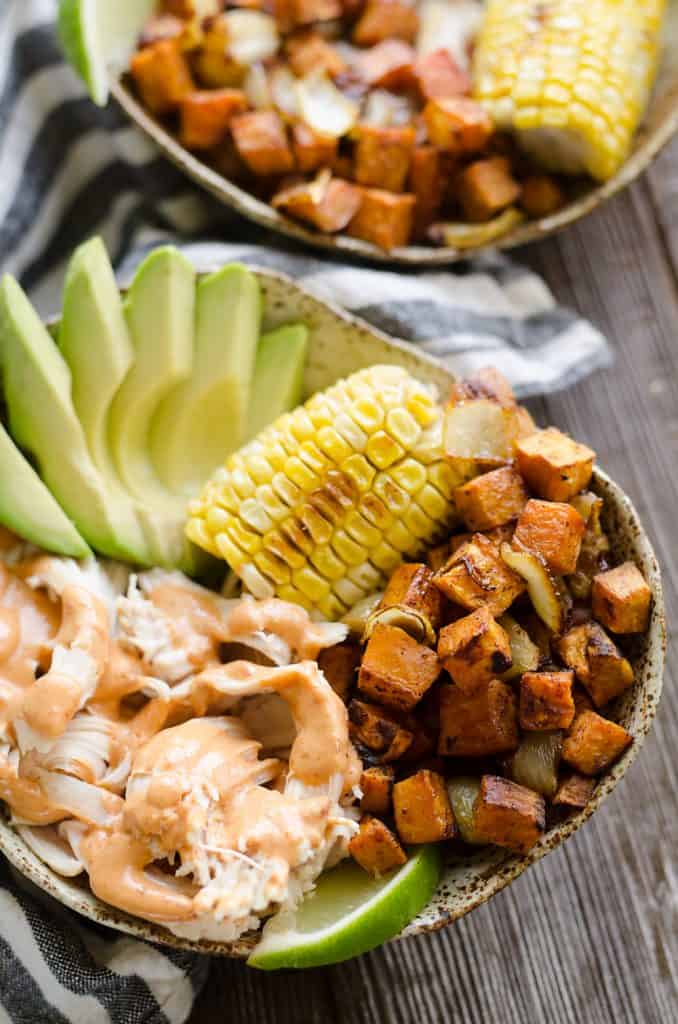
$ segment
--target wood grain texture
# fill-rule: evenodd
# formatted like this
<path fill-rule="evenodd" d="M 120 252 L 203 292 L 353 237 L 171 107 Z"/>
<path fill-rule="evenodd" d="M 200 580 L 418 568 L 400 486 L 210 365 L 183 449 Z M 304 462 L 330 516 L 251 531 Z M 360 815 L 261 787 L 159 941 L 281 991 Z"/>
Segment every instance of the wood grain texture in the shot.
<path fill-rule="evenodd" d="M 633 498 L 653 540 L 664 572 L 669 630 L 669 652 L 664 694 L 655 727 L 639 759 L 606 804 L 580 832 L 482 908 L 443 932 L 391 945 L 346 964 L 302 974 L 261 975 L 235 962 L 213 961 L 210 980 L 191 1018 L 192 1023 L 275 1024 L 436 1024 L 445 1020 L 461 1024 L 542 1024 L 668 1024 L 678 1019 L 678 664 L 674 659 L 678 639 L 678 141 L 673 143 L 644 180 L 585 221 L 556 238 L 519 253 L 519 258 L 544 276 L 560 300 L 594 321 L 615 344 L 615 365 L 565 393 L 535 404 L 537 415 L 593 445 L 600 463 Z"/>

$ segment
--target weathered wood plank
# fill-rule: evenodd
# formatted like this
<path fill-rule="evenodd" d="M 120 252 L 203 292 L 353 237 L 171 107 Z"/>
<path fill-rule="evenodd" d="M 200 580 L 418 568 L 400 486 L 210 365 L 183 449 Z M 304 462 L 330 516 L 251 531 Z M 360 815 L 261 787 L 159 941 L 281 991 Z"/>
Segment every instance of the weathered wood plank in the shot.
<path fill-rule="evenodd" d="M 666 1024 L 678 1016 L 678 873 L 673 858 L 678 845 L 675 752 L 678 742 L 678 672 L 669 656 L 665 695 L 653 734 L 627 778 L 587 827 L 488 904 L 444 932 L 387 947 L 353 962 L 303 975 L 262 976 L 234 963 L 214 962 L 210 983 L 193 1016 L 193 1021 L 270 1021 L 414 1024 L 553 1021 L 559 1024 Z M 603 465 L 631 493 L 655 541 L 665 571 L 669 624 L 678 621 L 678 552 L 674 525 L 678 512 L 678 297 L 675 274 L 678 251 L 678 143 L 662 159 L 651 176 L 573 230 L 518 255 L 545 276 L 558 298 L 593 319 L 615 343 L 616 361 L 612 369 L 540 404 L 540 415 L 593 444 Z"/>

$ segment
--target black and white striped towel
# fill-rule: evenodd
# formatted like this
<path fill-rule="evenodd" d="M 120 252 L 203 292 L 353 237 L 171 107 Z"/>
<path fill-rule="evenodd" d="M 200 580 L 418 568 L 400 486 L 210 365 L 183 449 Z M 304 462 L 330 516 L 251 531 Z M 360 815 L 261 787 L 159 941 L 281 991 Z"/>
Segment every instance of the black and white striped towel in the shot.
<path fill-rule="evenodd" d="M 412 273 L 352 268 L 335 261 L 316 259 L 239 220 L 192 189 L 112 107 L 101 113 L 88 101 L 79 82 L 62 61 L 54 30 L 56 0 L 0 0 L 0 269 L 19 276 L 44 314 L 57 311 L 65 261 L 76 243 L 99 232 L 125 275 L 148 247 L 169 237 L 182 241 L 199 266 L 236 257 L 294 274 L 317 293 L 334 299 L 389 332 L 421 345 L 459 372 L 492 361 L 507 373 L 523 396 L 559 389 L 609 362 L 610 351 L 603 337 L 589 324 L 556 305 L 546 286 L 534 275 L 500 257 L 484 259 L 449 272 Z M 181 1022 L 188 1016 L 194 996 L 207 971 L 202 958 L 172 953 L 91 926 L 16 880 L 5 863 L 0 862 L 0 1022 L 119 1024 Z M 229 241 L 200 242 L 204 237 Z"/>

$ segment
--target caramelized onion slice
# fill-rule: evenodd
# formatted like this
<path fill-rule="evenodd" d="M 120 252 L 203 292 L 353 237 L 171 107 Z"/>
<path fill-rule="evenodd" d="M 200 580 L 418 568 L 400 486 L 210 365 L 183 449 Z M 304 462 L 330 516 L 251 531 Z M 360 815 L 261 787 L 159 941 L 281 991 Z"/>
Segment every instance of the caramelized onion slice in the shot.
<path fill-rule="evenodd" d="M 499 550 L 505 563 L 526 581 L 529 596 L 536 612 L 548 628 L 554 633 L 560 633 L 563 629 L 566 610 L 566 598 L 557 581 L 544 562 L 535 554 L 524 549 L 518 549 L 504 542 Z"/>
<path fill-rule="evenodd" d="M 512 662 L 511 668 L 501 675 L 501 680 L 509 682 L 520 677 L 523 673 L 536 670 L 539 664 L 540 656 L 539 648 L 531 639 L 527 631 L 523 629 L 513 617 L 506 613 L 497 620 L 499 624 L 507 633 L 511 650 Z"/>
<path fill-rule="evenodd" d="M 297 97 L 300 116 L 308 126 L 318 133 L 332 136 L 338 138 L 348 133 L 358 121 L 359 107 L 339 90 L 325 73 L 314 72 L 299 80 L 296 84 Z"/>
<path fill-rule="evenodd" d="M 437 244 L 461 250 L 475 248 L 489 244 L 519 225 L 525 218 L 524 214 L 515 207 L 510 207 L 495 218 L 485 223 L 442 222 L 431 225 L 428 232 L 430 240 Z"/>
<path fill-rule="evenodd" d="M 360 600 L 342 617 L 341 622 L 347 626 L 351 635 L 355 637 L 362 638 L 366 628 L 368 620 L 374 609 L 378 607 L 383 597 L 383 591 L 378 591 Z"/>
<path fill-rule="evenodd" d="M 511 762 L 511 774 L 515 782 L 550 798 L 555 794 L 558 784 L 558 770 L 561 754 L 563 737 L 561 731 L 539 732 L 524 732 L 521 743 Z"/>

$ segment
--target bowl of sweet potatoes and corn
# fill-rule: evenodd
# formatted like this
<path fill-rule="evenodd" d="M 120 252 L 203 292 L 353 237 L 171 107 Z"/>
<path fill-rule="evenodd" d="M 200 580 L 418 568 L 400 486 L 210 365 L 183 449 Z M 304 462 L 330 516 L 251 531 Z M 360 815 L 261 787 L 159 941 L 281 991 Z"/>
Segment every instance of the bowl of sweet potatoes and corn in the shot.
<path fill-rule="evenodd" d="M 649 727 L 660 691 L 664 640 L 661 589 L 656 562 L 629 500 L 595 464 L 595 452 L 555 428 L 538 429 L 500 374 L 488 368 L 461 382 L 447 376 L 448 404 L 436 404 L 418 372 L 443 384 L 444 372 L 413 354 L 418 367 L 375 366 L 339 381 L 275 423 L 225 463 L 190 506 L 189 538 L 227 563 L 256 597 L 279 597 L 349 625 L 350 639 L 321 653 L 319 661 L 328 680 L 347 704 L 352 739 L 363 762 L 360 830 L 349 846 L 353 858 L 367 871 L 379 877 L 405 863 L 409 851 L 421 844 L 443 842 L 448 864 L 437 896 L 404 934 L 439 926 L 477 906 L 572 832 L 597 808 L 628 767 Z M 280 500 L 289 489 L 295 492 L 290 507 Z"/>
<path fill-rule="evenodd" d="M 551 3 L 460 0 L 236 0 L 162 0 L 142 31 L 126 75 L 112 87 L 118 100 L 174 161 L 211 192 L 252 219 L 310 242 L 376 258 L 387 256 L 413 262 L 443 262 L 490 244 L 509 246 L 540 237 L 578 218 L 640 174 L 678 125 L 678 3 L 664 0 L 560 0 Z"/>

